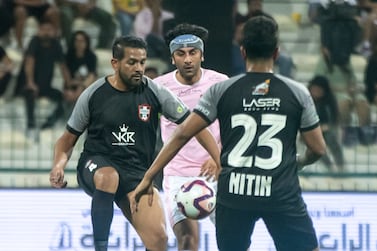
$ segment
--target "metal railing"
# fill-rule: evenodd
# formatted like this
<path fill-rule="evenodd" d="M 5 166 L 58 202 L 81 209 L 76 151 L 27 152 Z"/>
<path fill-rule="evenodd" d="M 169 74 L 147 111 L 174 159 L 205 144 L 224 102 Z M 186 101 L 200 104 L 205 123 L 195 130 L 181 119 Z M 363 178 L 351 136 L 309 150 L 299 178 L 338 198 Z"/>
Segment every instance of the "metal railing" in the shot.
<path fill-rule="evenodd" d="M 24 109 L 23 100 L 17 98 L 10 100 L 1 102 L 0 107 L 0 187 L 49 187 L 48 176 L 52 163 L 53 155 L 53 149 L 55 142 L 64 130 L 65 124 L 64 120 L 59 121 L 54 128 L 38 132 L 40 141 L 36 141 L 34 135 L 28 138 L 26 128 L 25 130 L 26 118 Z M 306 167 L 300 174 L 302 181 L 304 190 L 348 190 L 377 191 L 377 143 L 366 145 L 357 144 L 355 146 L 343 148 L 346 162 L 345 169 L 341 171 L 332 171 L 319 161 L 314 165 Z M 73 152 L 72 157 L 66 169 L 66 178 L 69 180 L 71 187 L 77 186 L 75 175 L 75 167 L 81 151 L 84 138 L 81 137 Z M 43 121 L 53 108 L 50 102 L 41 99 L 38 103 L 36 113 L 40 125 Z M 303 148 L 299 143 L 298 147 L 299 151 L 303 152 Z"/>

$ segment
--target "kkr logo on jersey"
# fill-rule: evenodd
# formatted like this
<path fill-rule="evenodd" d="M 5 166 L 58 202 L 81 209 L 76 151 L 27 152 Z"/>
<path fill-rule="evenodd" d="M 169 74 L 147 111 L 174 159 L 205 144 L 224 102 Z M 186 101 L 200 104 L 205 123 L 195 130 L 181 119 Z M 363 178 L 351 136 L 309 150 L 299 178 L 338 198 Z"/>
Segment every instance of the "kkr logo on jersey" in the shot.
<path fill-rule="evenodd" d="M 139 117 L 141 120 L 145 122 L 149 120 L 151 111 L 151 106 L 149 105 L 143 104 L 145 105 L 139 105 L 138 107 L 138 111 Z"/>
<path fill-rule="evenodd" d="M 115 137 L 116 141 L 117 142 L 113 142 L 112 145 L 125 146 L 131 145 L 135 145 L 135 140 L 134 138 L 135 132 L 133 132 L 129 131 L 129 127 L 124 124 L 118 128 L 121 130 L 118 132 L 112 132 L 112 135 Z"/>

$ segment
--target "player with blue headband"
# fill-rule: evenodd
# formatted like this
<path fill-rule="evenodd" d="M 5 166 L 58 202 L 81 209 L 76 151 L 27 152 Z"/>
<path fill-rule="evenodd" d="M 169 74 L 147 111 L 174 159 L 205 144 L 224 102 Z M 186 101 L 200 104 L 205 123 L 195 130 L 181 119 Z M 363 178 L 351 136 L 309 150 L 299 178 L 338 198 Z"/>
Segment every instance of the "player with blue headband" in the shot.
<path fill-rule="evenodd" d="M 169 45 L 171 55 L 172 54 L 178 49 L 188 47 L 193 47 L 198 49 L 202 51 L 203 54 L 204 50 L 204 44 L 202 39 L 195 35 L 191 34 L 184 34 L 172 39 Z"/>
<path fill-rule="evenodd" d="M 203 27 L 190 24 L 180 24 L 168 32 L 165 37 L 166 45 L 170 48 L 172 64 L 177 68 L 172 71 L 154 79 L 154 82 L 158 83 L 168 88 L 182 100 L 190 109 L 194 108 L 200 98 L 208 88 L 217 83 L 229 78 L 225 75 L 212 70 L 202 68 L 202 62 L 204 59 L 204 44 L 208 36 L 208 31 Z M 216 175 L 216 165 L 206 151 L 200 146 L 195 139 L 181 149 L 176 157 L 164 168 L 163 187 L 168 218 L 171 226 L 178 242 L 178 250 L 186 250 L 197 251 L 199 243 L 199 226 L 197 220 L 187 218 L 179 209 L 175 200 L 176 195 L 182 185 L 199 177 L 203 169 L 205 174 L 211 178 Z M 162 141 L 165 143 L 173 132 L 176 126 L 170 123 L 163 115 L 160 120 Z M 217 121 L 208 128 L 220 147 L 219 127 Z M 214 214 L 212 213 L 210 217 L 214 223 Z M 211 185 L 216 188 L 216 182 L 211 182 Z"/>

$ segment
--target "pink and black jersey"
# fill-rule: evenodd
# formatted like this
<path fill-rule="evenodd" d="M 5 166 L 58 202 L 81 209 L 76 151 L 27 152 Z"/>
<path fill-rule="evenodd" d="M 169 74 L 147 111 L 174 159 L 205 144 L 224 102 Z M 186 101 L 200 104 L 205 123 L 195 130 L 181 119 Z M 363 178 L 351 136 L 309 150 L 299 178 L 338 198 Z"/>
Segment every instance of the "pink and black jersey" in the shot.
<path fill-rule="evenodd" d="M 195 107 L 199 99 L 205 92 L 208 88 L 217 83 L 229 78 L 225 75 L 212 70 L 205 69 L 201 69 L 201 77 L 199 81 L 192 85 L 185 85 L 179 82 L 176 78 L 177 71 L 173 71 L 157 78 L 154 81 L 167 88 L 180 98 L 191 110 Z M 164 175 L 173 176 L 196 176 L 200 173 L 200 169 L 203 163 L 210 158 L 209 154 L 207 152 L 198 142 L 195 138 L 190 140 L 168 164 L 164 169 Z M 161 119 L 161 133 L 162 141 L 166 142 L 172 134 L 176 127 L 176 124 L 169 121 L 164 115 Z M 219 132 L 218 123 L 216 120 L 209 128 L 215 138 L 220 146 L 220 137 Z"/>

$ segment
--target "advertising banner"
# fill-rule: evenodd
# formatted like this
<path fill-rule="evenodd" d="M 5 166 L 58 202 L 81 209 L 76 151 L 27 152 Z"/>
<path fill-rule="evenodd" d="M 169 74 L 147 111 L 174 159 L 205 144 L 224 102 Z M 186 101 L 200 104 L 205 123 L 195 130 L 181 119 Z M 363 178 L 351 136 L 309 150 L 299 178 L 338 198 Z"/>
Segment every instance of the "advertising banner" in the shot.
<path fill-rule="evenodd" d="M 13 189 L 0 189 L 0 251 L 88 251 L 94 250 L 93 243 L 90 210 L 91 199 L 82 190 L 70 189 L 63 190 Z M 342 251 L 377 251 L 377 193 L 319 193 L 304 193 L 304 198 L 314 223 L 317 233 L 321 251 L 325 250 Z M 119 209 L 115 206 L 114 216 L 109 241 L 109 251 L 144 251 L 145 249 L 133 228 L 125 219 Z M 253 234 L 251 250 L 266 251 L 275 251 L 274 245 L 262 221 L 258 221 Z M 200 251 L 216 251 L 215 229 L 209 219 L 200 220 Z M 172 231 L 169 226 L 169 250 L 177 250 L 177 244 Z"/>

